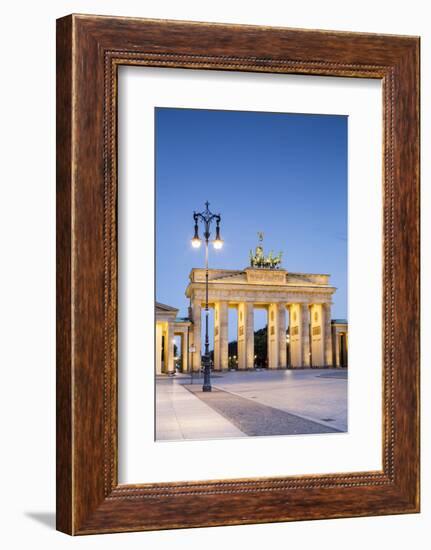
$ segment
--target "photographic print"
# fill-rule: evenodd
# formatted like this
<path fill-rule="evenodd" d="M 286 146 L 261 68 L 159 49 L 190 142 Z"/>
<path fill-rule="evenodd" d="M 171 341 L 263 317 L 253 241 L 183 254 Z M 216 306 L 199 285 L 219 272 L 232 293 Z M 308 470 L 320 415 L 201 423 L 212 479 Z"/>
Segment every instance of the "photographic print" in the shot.
<path fill-rule="evenodd" d="M 161 441 L 309 434 L 331 434 L 347 431 L 347 377 L 348 355 L 347 290 L 347 116 L 164 108 L 155 108 L 156 167 L 156 269 L 155 344 L 156 408 L 155 439 Z"/>

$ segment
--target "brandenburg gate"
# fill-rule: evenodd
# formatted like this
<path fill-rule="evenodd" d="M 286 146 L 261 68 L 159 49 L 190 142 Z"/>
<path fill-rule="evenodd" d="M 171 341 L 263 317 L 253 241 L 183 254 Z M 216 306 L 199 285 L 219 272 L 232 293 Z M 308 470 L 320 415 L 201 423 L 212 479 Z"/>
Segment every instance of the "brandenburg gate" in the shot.
<path fill-rule="evenodd" d="M 209 284 L 208 288 L 209 304 L 214 310 L 214 370 L 228 370 L 228 308 L 236 308 L 238 313 L 238 369 L 244 370 L 254 368 L 254 309 L 263 307 L 268 313 L 268 369 L 284 369 L 288 365 L 286 338 L 287 324 L 287 315 L 289 315 L 290 367 L 332 366 L 333 362 L 331 315 L 332 296 L 336 289 L 329 284 L 329 274 L 290 273 L 286 269 L 257 267 L 252 260 L 251 266 L 241 270 L 228 270 L 210 269 L 208 273 Z M 186 295 L 190 300 L 189 316 L 192 323 L 189 336 L 191 349 L 190 358 L 193 371 L 199 371 L 201 367 L 202 344 L 201 339 L 201 313 L 205 300 L 205 269 L 194 268 L 190 274 L 190 280 L 186 290 Z"/>

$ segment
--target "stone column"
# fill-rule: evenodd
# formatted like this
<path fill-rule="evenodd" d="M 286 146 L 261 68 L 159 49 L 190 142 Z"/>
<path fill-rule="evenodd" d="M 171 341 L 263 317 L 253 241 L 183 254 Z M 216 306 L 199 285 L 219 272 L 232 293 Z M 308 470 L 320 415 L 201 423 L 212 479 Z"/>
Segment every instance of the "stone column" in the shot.
<path fill-rule="evenodd" d="M 242 370 L 254 368 L 254 316 L 253 303 L 247 303 L 243 302 L 238 305 L 238 369 Z"/>
<path fill-rule="evenodd" d="M 332 332 L 333 330 L 332 335 L 334 350 L 334 355 L 335 365 L 333 366 L 340 367 L 340 346 L 339 335 L 338 331 L 336 327 L 333 327 Z"/>
<path fill-rule="evenodd" d="M 214 305 L 214 341 L 213 339 L 214 345 L 214 356 L 213 369 L 219 371 L 221 370 L 220 341 L 220 328 L 219 323 L 220 307 L 220 303 L 216 302 Z"/>
<path fill-rule="evenodd" d="M 237 339 L 238 369 L 241 370 L 246 370 L 246 347 L 245 324 L 245 320 L 246 314 L 245 307 L 245 303 L 238 303 L 238 335 Z"/>
<path fill-rule="evenodd" d="M 346 368 L 348 365 L 348 333 L 347 331 L 344 335 L 344 349 L 343 360 L 343 364 Z"/>
<path fill-rule="evenodd" d="M 277 322 L 278 326 L 278 368 L 283 368 L 283 369 L 287 367 L 287 358 L 286 335 L 286 307 L 284 303 L 277 304 L 278 314 L 278 318 Z"/>
<path fill-rule="evenodd" d="M 347 367 L 349 359 L 348 350 L 348 336 L 347 332 L 342 332 L 340 329 L 337 333 L 338 355 L 338 360 L 337 367 Z"/>
<path fill-rule="evenodd" d="M 268 333 L 267 337 L 268 349 L 268 369 L 277 369 L 279 361 L 278 354 L 279 350 L 278 343 L 278 304 L 270 304 L 268 307 Z"/>
<path fill-rule="evenodd" d="M 310 311 L 311 317 L 311 342 L 312 350 L 311 348 L 312 366 L 321 367 L 325 365 L 325 356 L 324 349 L 325 337 L 324 314 L 322 304 L 313 304 Z"/>
<path fill-rule="evenodd" d="M 246 311 L 245 320 L 246 344 L 246 369 L 254 369 L 254 303 L 245 303 L 245 313 Z"/>
<path fill-rule="evenodd" d="M 194 372 L 200 371 L 201 367 L 201 304 L 200 300 L 194 300 L 192 306 L 193 335 L 193 346 L 195 350 L 192 354 L 192 368 Z"/>
<path fill-rule="evenodd" d="M 302 366 L 302 354 L 301 331 L 302 327 L 301 316 L 301 308 L 300 304 L 291 304 L 289 310 L 290 310 L 289 321 L 290 348 L 291 366 L 293 368 Z"/>
<path fill-rule="evenodd" d="M 174 368 L 174 345 L 173 341 L 174 337 L 173 324 L 168 321 L 167 327 L 165 332 L 164 355 L 164 366 L 166 374 L 173 374 L 175 369 Z"/>
<path fill-rule="evenodd" d="M 161 374 L 162 372 L 162 341 L 163 329 L 161 324 L 160 323 L 156 323 L 156 333 L 155 350 L 156 362 L 155 360 L 156 370 L 156 374 Z"/>
<path fill-rule="evenodd" d="M 324 335 L 324 344 L 325 356 L 324 360 L 326 366 L 333 366 L 333 351 L 332 347 L 331 324 L 331 307 L 330 303 L 324 303 L 323 306 L 323 311 Z"/>
<path fill-rule="evenodd" d="M 182 332 L 181 337 L 181 353 L 182 371 L 183 373 L 188 372 L 189 368 L 188 363 L 188 336 L 187 332 Z"/>
<path fill-rule="evenodd" d="M 228 302 L 216 302 L 214 310 L 214 370 L 228 370 Z"/>
<path fill-rule="evenodd" d="M 301 334 L 302 362 L 301 366 L 306 367 L 310 367 L 310 312 L 308 304 L 301 304 Z"/>

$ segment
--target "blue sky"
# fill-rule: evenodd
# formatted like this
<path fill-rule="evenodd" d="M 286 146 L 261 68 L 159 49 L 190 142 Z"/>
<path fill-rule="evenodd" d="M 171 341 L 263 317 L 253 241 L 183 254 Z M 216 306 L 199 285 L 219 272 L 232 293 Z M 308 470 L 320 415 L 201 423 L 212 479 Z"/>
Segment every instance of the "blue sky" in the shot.
<path fill-rule="evenodd" d="M 179 316 L 186 316 L 188 303 L 184 293 L 190 269 L 204 266 L 204 248 L 194 249 L 189 245 L 193 230 L 193 210 L 203 210 L 205 201 L 210 201 L 210 210 L 222 214 L 221 232 L 225 247 L 219 251 L 210 248 L 210 268 L 243 269 L 248 265 L 250 249 L 257 245 L 257 231 L 263 231 L 265 253 L 283 251 L 283 267 L 289 271 L 331 274 L 331 283 L 337 287 L 332 313 L 332 318 L 347 318 L 347 116 L 156 108 L 156 300 L 180 308 Z M 265 322 L 259 315 L 257 324 Z"/>

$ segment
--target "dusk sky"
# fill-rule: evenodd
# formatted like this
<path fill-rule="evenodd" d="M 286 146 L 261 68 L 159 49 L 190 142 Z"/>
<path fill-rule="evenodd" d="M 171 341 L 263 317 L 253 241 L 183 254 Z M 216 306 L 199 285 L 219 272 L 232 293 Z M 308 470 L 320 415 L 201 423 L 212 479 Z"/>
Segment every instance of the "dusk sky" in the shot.
<path fill-rule="evenodd" d="M 333 298 L 332 318 L 347 318 L 347 116 L 156 108 L 156 300 L 180 309 L 179 316 L 186 316 L 188 304 L 185 292 L 191 268 L 204 266 L 204 247 L 193 249 L 189 243 L 193 233 L 193 210 L 202 211 L 208 199 L 211 211 L 221 214 L 221 235 L 225 243 L 221 251 L 210 248 L 209 268 L 242 269 L 249 265 L 249 251 L 257 245 L 257 231 L 264 232 L 264 253 L 283 251 L 283 268 L 293 272 L 326 273 L 331 274 L 330 283 L 338 289 Z M 256 314 L 255 330 L 265 324 L 264 315 Z M 234 337 L 236 326 L 229 329 L 230 340 Z"/>

